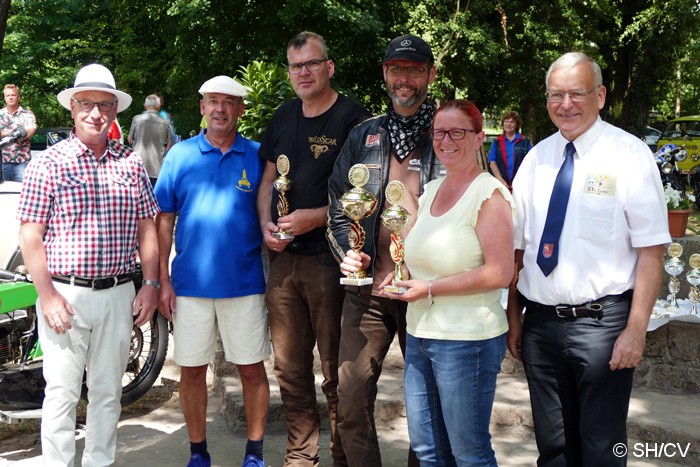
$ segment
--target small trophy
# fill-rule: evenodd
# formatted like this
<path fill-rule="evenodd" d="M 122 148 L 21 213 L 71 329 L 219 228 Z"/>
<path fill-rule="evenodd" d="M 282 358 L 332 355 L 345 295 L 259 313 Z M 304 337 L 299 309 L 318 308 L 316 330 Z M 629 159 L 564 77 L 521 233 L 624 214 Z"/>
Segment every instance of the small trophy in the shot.
<path fill-rule="evenodd" d="M 692 269 L 686 274 L 686 278 L 690 285 L 691 285 L 688 299 L 692 303 L 690 314 L 697 315 L 697 303 L 700 302 L 700 293 L 697 288 L 700 283 L 700 254 L 692 254 L 689 259 L 689 263 Z"/>
<path fill-rule="evenodd" d="M 277 206 L 278 216 L 282 217 L 287 215 L 289 211 L 289 205 L 286 197 L 286 193 L 291 187 L 291 181 L 285 176 L 289 173 L 290 163 L 288 157 L 283 154 L 278 156 L 276 163 L 276 168 L 280 175 L 273 183 L 274 188 L 279 192 Z M 277 232 L 272 233 L 272 236 L 278 239 L 283 240 L 293 239 L 294 235 L 286 232 L 280 228 Z"/>
<path fill-rule="evenodd" d="M 671 295 L 670 301 L 665 307 L 671 314 L 680 311 L 676 300 L 676 295 L 680 289 L 680 281 L 675 277 L 682 273 L 684 268 L 684 262 L 679 259 L 683 251 L 682 246 L 678 243 L 673 243 L 667 248 L 667 252 L 670 258 L 664 262 L 664 269 L 671 277 L 668 285 L 668 289 Z"/>
<path fill-rule="evenodd" d="M 410 219 L 410 214 L 399 205 L 403 200 L 405 196 L 405 187 L 399 180 L 393 180 L 388 183 L 385 191 L 386 199 L 392 205 L 381 214 L 382 223 L 391 231 L 390 254 L 392 259 L 395 264 L 395 270 L 392 284 L 384 287 L 385 292 L 401 294 L 408 290 L 404 287 L 399 287 L 395 285 L 396 281 L 408 280 L 408 275 L 404 273 L 403 263 L 404 253 L 404 245 L 400 233 Z"/>
<path fill-rule="evenodd" d="M 374 195 L 366 191 L 362 187 L 369 181 L 369 171 L 365 164 L 355 164 L 350 169 L 348 174 L 349 180 L 353 188 L 343 194 L 340 200 L 341 207 L 344 215 L 354 221 L 350 228 L 348 239 L 352 250 L 359 254 L 365 243 L 365 238 L 366 234 L 359 222 L 372 214 L 376 208 L 377 204 L 377 200 Z M 341 284 L 359 286 L 373 284 L 373 279 L 367 276 L 366 272 L 361 269 L 339 280 Z"/>

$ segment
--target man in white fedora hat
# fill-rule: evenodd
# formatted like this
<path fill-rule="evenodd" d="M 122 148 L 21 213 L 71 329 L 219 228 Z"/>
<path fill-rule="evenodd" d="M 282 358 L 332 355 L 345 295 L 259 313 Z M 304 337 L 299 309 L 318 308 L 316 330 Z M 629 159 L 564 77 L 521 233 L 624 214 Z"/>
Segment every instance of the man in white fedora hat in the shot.
<path fill-rule="evenodd" d="M 174 145 L 165 158 L 155 188 L 156 197 L 162 210 L 156 220 L 161 252 L 159 310 L 174 323 L 174 361 L 181 366 L 180 399 L 190 439 L 190 459 L 187 467 L 210 467 L 211 461 L 206 442 L 207 368 L 214 358 L 217 324 L 227 361 L 235 363 L 242 383 L 248 440 L 242 467 L 263 467 L 263 438 L 269 399 L 269 386 L 263 362 L 271 353 L 267 316 L 264 300 L 265 285 L 261 256 L 262 238 L 256 208 L 256 199 L 264 168 L 263 160 L 258 157 L 259 143 L 247 139 L 237 132 L 237 122 L 245 107 L 246 88 L 228 76 L 217 76 L 205 82 L 200 89 L 200 109 L 208 127 L 198 135 Z M 169 258 L 176 221 L 176 252 L 170 271 Z"/>
<path fill-rule="evenodd" d="M 116 114 L 130 106 L 131 96 L 117 89 L 111 72 L 100 64 L 91 64 L 78 71 L 74 86 L 57 94 L 58 101 L 71 112 L 75 126 L 69 138 L 51 147 L 28 164 L 19 204 L 20 246 L 38 293 L 37 310 L 40 316 L 38 327 L 44 358 L 43 372 L 46 383 L 41 432 L 44 465 L 74 465 L 76 406 L 80 396 L 83 374 L 86 367 L 88 393 L 87 430 L 82 466 L 105 466 L 115 463 L 117 424 L 121 409 L 122 376 L 127 366 L 132 327 L 150 322 L 157 304 L 158 245 L 153 217 L 159 212 L 141 157 L 127 147 L 108 139 L 107 133 Z M 143 269 L 144 285 L 136 295 L 133 281 L 137 249 Z"/>

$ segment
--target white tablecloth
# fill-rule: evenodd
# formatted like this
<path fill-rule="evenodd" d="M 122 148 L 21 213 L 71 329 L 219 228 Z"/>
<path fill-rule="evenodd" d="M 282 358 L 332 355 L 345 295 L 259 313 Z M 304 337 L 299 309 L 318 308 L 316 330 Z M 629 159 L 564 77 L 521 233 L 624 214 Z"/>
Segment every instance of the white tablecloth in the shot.
<path fill-rule="evenodd" d="M 653 331 L 666 324 L 671 321 L 679 321 L 700 324 L 700 315 L 691 315 L 690 312 L 692 306 L 689 300 L 685 299 L 676 300 L 680 311 L 671 314 L 664 306 L 666 302 L 659 300 L 656 301 L 647 331 Z M 700 303 L 695 306 L 700 310 Z"/>

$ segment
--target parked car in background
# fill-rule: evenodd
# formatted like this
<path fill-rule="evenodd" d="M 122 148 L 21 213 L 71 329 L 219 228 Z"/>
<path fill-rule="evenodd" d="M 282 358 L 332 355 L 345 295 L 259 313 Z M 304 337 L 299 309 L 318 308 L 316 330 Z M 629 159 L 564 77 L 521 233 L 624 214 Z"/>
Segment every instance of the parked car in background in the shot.
<path fill-rule="evenodd" d="M 684 147 L 686 149 L 688 156 L 684 161 L 678 163 L 679 168 L 683 173 L 687 173 L 696 166 L 700 165 L 700 115 L 683 117 L 671 120 L 667 123 L 662 133 L 657 142 L 657 147 L 660 148 L 668 144 L 673 144 Z"/>
<path fill-rule="evenodd" d="M 643 139 L 645 143 L 649 146 L 652 152 L 656 152 L 657 148 L 657 143 L 662 133 L 661 131 L 651 126 L 647 126 L 645 134 Z"/>
<path fill-rule="evenodd" d="M 32 157 L 36 157 L 41 152 L 45 150 L 50 146 L 60 141 L 69 137 L 72 128 L 64 127 L 56 127 L 54 128 L 38 128 L 31 139 L 31 151 Z"/>

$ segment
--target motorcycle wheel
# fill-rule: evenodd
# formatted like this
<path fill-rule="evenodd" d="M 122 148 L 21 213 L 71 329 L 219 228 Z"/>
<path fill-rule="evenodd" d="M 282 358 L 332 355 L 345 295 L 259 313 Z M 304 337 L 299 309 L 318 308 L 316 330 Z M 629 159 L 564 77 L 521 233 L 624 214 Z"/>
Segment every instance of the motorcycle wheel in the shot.
<path fill-rule="evenodd" d="M 134 326 L 132 330 L 129 359 L 126 371 L 122 379 L 122 394 L 121 401 L 122 405 L 131 404 L 143 396 L 155 383 L 165 362 L 168 345 L 168 321 L 157 310 L 150 322 L 142 327 Z"/>
<path fill-rule="evenodd" d="M 693 190 L 693 193 L 695 197 L 695 207 L 700 210 L 700 166 L 694 166 L 688 173 L 687 178 L 689 188 L 690 186 Z"/>
<path fill-rule="evenodd" d="M 679 172 L 672 172 L 669 176 L 669 181 L 671 184 L 672 188 L 681 192 L 681 194 L 685 195 L 686 189 L 684 184 L 683 179 Z"/>

